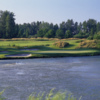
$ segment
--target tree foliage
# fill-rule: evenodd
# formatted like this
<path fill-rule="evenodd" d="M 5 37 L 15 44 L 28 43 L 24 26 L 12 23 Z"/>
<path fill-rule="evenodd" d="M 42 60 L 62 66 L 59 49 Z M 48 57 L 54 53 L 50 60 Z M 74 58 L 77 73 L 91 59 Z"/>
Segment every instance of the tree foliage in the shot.
<path fill-rule="evenodd" d="M 71 34 L 70 30 L 67 30 L 65 34 L 65 38 L 68 38 L 72 37 L 72 32 Z"/>
<path fill-rule="evenodd" d="M 64 35 L 63 30 L 59 29 L 56 31 L 56 37 L 60 39 L 64 38 Z"/>
<path fill-rule="evenodd" d="M 0 16 L 0 37 L 3 38 L 12 38 L 16 35 L 14 35 L 15 31 L 15 24 L 14 13 L 7 11 L 3 11 L 5 12 L 1 11 Z"/>
<path fill-rule="evenodd" d="M 55 24 L 46 22 L 42 21 L 44 22 L 39 21 L 30 23 L 16 24 L 15 21 L 14 14 L 13 12 L 5 11 L 0 11 L 0 38 L 21 38 L 36 37 L 40 37 L 55 38 L 55 37 L 58 38 L 68 38 L 73 37 L 80 38 L 97 39 L 99 35 L 97 34 L 100 30 L 100 22 L 97 22 L 97 21 L 93 19 L 88 19 L 90 20 L 85 21 L 82 23 L 75 22 L 71 19 L 69 19 L 66 21 L 61 22 L 60 24 Z"/>
<path fill-rule="evenodd" d="M 45 37 L 50 38 L 54 38 L 55 35 L 54 30 L 50 29 L 45 35 Z"/>

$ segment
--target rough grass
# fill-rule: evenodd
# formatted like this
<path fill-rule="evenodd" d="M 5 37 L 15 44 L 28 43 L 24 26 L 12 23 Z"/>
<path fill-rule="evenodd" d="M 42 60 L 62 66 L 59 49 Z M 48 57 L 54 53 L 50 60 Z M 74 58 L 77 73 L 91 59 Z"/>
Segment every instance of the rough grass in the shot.
<path fill-rule="evenodd" d="M 69 46 L 69 43 L 67 42 L 61 41 L 57 41 L 59 42 L 55 42 L 53 45 L 57 46 L 55 47 L 63 48 Z"/>
<path fill-rule="evenodd" d="M 94 48 L 95 49 L 100 48 L 100 41 L 98 40 L 86 40 L 82 42 L 81 42 L 77 48 Z"/>

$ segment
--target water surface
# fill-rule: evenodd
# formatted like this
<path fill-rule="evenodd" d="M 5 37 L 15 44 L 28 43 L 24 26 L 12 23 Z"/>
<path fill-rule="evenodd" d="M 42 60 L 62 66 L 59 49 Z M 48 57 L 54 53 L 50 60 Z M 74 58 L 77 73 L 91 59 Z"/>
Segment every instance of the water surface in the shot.
<path fill-rule="evenodd" d="M 82 100 L 100 100 L 100 56 L 96 56 L 94 57 L 75 57 L 57 58 L 50 58 L 32 59 L 28 59 L 20 60 L 22 59 L 16 60 L 0 60 L 0 91 L 6 88 L 4 95 L 7 99 L 8 100 L 26 100 L 29 95 L 33 92 L 39 92 L 44 91 L 48 92 L 49 91 L 53 88 L 57 88 L 56 89 L 55 91 L 60 90 L 64 91 L 66 90 L 74 94 L 74 96 L 78 98 L 78 97 L 82 96 Z"/>

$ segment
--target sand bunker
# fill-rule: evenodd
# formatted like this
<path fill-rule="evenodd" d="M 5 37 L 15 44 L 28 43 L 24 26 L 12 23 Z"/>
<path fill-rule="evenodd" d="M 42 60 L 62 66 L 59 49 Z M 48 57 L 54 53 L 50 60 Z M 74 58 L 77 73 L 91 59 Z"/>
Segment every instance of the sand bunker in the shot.
<path fill-rule="evenodd" d="M 29 57 L 33 55 L 31 54 L 17 54 L 13 55 L 6 55 L 6 57 L 16 58 L 17 57 Z"/>
<path fill-rule="evenodd" d="M 40 49 L 38 49 L 21 49 L 21 51 L 36 51 Z"/>

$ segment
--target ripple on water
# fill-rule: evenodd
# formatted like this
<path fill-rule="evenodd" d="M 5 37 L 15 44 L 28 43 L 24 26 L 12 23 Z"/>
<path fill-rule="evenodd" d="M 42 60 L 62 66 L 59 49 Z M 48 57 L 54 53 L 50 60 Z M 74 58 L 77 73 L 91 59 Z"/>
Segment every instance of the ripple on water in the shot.
<path fill-rule="evenodd" d="M 24 75 L 25 74 L 24 71 L 20 71 L 15 74 L 19 75 Z"/>
<path fill-rule="evenodd" d="M 14 63 L 7 63 L 3 65 L 6 66 L 13 66 L 20 65 L 24 65 L 24 63 L 20 62 L 16 62 Z"/>
<path fill-rule="evenodd" d="M 17 60 L 19 59 L 13 60 L 4 60 L 0 61 L 0 88 L 2 89 L 8 87 L 13 87 L 5 91 L 5 96 L 7 99 L 8 100 L 24 100 L 33 92 L 35 92 L 44 91 L 48 93 L 50 89 L 55 88 L 58 90 L 66 90 L 71 91 L 74 95 L 74 96 L 78 98 L 78 97 L 82 96 L 82 100 L 99 100 L 100 96 L 100 57 L 68 57 L 64 58 L 55 58 L 31 59 Z"/>

